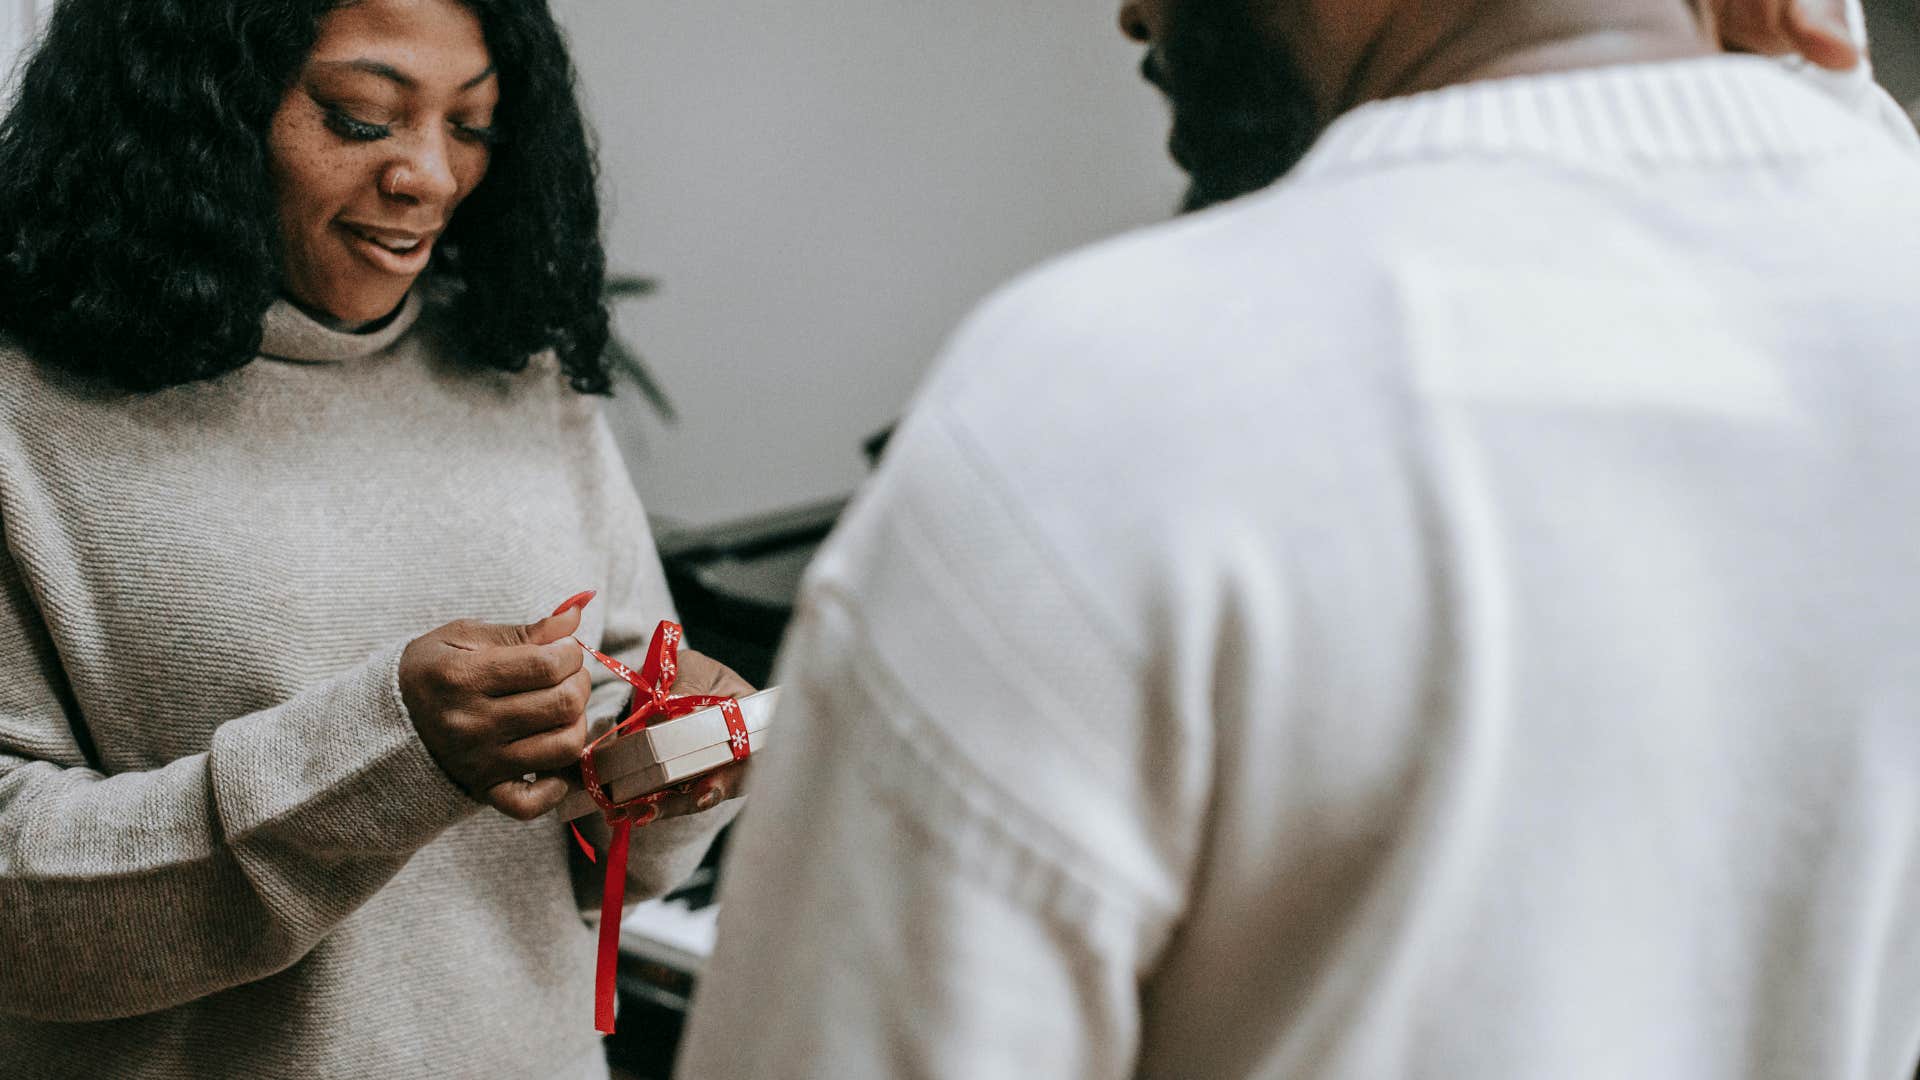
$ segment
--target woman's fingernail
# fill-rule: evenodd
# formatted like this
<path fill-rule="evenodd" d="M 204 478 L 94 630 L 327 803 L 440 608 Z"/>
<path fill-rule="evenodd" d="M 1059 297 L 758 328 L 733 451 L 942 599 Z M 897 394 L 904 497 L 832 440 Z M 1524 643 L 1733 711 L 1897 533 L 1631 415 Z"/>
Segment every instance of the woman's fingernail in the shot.
<path fill-rule="evenodd" d="M 701 794 L 696 801 L 696 808 L 703 811 L 710 809 L 723 800 L 724 793 L 719 787 L 712 787 Z"/>
<path fill-rule="evenodd" d="M 576 608 L 583 607 L 591 601 L 597 594 L 597 590 L 588 589 L 571 597 L 558 606 L 553 612 L 552 616 L 558 616 Z"/>

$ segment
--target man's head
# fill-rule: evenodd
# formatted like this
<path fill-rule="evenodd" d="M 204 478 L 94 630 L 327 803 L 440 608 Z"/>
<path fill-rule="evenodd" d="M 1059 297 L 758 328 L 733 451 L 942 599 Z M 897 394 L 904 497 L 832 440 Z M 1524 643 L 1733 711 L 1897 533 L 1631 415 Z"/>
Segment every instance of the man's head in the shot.
<path fill-rule="evenodd" d="M 1143 75 L 1166 95 L 1173 109 L 1169 152 L 1191 180 L 1182 209 L 1193 211 L 1263 188 L 1290 170 L 1303 156 L 1322 128 L 1311 90 L 1289 50 L 1269 38 L 1251 0 L 1137 0 L 1122 10 L 1123 29 L 1149 48 L 1142 67 Z"/>
<path fill-rule="evenodd" d="M 1174 110 L 1170 152 L 1192 179 L 1184 209 L 1198 209 L 1260 189 L 1288 172 L 1335 117 L 1365 102 L 1475 79 L 1698 56 L 1715 51 L 1800 52 L 1824 66 L 1845 67 L 1854 62 L 1841 0 L 1126 0 L 1119 15 L 1123 32 L 1150 48 L 1142 72 L 1167 94 Z"/>

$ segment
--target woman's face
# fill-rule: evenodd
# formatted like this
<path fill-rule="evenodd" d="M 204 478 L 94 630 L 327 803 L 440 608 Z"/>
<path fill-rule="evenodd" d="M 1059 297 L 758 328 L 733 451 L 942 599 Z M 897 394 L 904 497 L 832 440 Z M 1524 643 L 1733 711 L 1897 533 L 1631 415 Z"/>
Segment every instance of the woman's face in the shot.
<path fill-rule="evenodd" d="M 362 0 L 330 12 L 322 21 L 317 42 L 271 121 L 267 150 L 278 203 L 284 287 L 295 301 L 349 325 L 375 321 L 396 309 L 428 262 L 434 245 L 462 200 L 479 184 L 488 167 L 499 88 L 479 20 L 456 0 Z"/>

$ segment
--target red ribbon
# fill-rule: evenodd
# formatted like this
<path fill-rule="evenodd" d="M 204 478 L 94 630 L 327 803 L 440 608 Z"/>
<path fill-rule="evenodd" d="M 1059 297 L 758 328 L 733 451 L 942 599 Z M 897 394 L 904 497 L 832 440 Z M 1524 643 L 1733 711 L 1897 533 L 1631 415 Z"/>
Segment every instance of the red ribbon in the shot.
<path fill-rule="evenodd" d="M 615 802 L 599 778 L 594 755 L 602 743 L 645 729 L 650 720 L 668 720 L 717 705 L 722 711 L 734 760 L 743 760 L 752 753 L 746 725 L 736 699 L 721 695 L 668 696 L 677 672 L 677 653 L 683 637 L 681 626 L 665 619 L 657 626 L 641 670 L 637 673 L 618 660 L 580 643 L 582 648 L 634 688 L 628 716 L 587 745 L 581 759 L 581 775 L 586 788 L 613 831 L 606 858 L 596 976 L 596 1028 L 604 1034 L 614 1033 L 614 1006 L 621 911 L 624 902 L 630 833 L 633 826 L 651 823 L 657 812 L 650 809 L 669 794 L 664 790 L 648 793 L 624 802 Z M 636 820 L 637 810 L 650 808 L 643 820 Z M 575 833 L 591 859 L 591 848 Z"/>

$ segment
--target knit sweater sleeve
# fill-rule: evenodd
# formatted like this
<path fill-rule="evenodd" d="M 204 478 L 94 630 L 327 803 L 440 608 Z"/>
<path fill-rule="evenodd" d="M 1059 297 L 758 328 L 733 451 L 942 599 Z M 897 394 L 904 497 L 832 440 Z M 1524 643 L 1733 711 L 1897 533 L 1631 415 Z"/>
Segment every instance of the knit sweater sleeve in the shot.
<path fill-rule="evenodd" d="M 478 807 L 439 770 L 415 734 L 396 686 L 400 642 L 275 707 L 231 719 L 216 729 L 210 748 L 149 771 L 105 775 L 90 764 L 86 717 L 81 716 L 15 555 L 0 548 L 0 913 L 0 1013 L 58 1021 L 98 1020 L 153 1012 L 267 976 L 294 964 L 395 875 L 419 848 Z"/>

